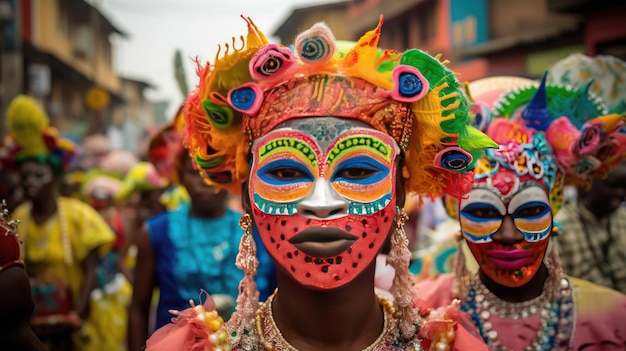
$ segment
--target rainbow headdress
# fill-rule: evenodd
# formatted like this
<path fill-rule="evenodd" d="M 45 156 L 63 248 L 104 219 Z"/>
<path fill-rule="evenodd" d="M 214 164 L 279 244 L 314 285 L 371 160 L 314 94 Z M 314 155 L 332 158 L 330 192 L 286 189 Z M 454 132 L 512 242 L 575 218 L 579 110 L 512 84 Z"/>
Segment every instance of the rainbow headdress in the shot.
<path fill-rule="evenodd" d="M 586 185 L 595 177 L 601 177 L 626 158 L 626 136 L 621 129 L 626 119 L 624 115 L 608 114 L 602 100 L 589 92 L 590 84 L 576 89 L 559 85 L 546 85 L 547 72 L 538 86 L 533 84 L 513 88 L 501 94 L 490 109 L 491 116 L 481 116 L 481 128 L 499 145 L 498 149 L 486 150 L 486 154 L 477 161 L 475 172 L 475 184 L 487 181 L 497 188 L 496 184 L 500 184 L 507 189 L 498 189 L 503 197 L 516 191 L 497 178 L 517 177 L 520 184 L 529 178 L 544 185 L 550 192 L 553 214 L 559 210 L 562 200 L 562 192 L 565 185 Z M 485 109 L 475 109 L 485 115 Z"/>
<path fill-rule="evenodd" d="M 205 177 L 215 185 L 239 193 L 249 171 L 247 153 L 252 142 L 285 121 L 296 118 L 333 116 L 359 120 L 393 137 L 405 154 L 403 174 L 407 180 L 407 191 L 430 196 L 439 196 L 444 190 L 461 194 L 464 190 L 461 184 L 469 185 L 465 173 L 473 169 L 473 154 L 495 144 L 477 129 L 468 126 L 468 102 L 455 76 L 439 59 L 414 48 L 403 53 L 377 48 L 382 25 L 382 15 L 378 27 L 364 34 L 357 43 L 336 41 L 330 29 L 323 23 L 316 24 L 298 36 L 292 48 L 271 44 L 248 18 L 248 36 L 239 49 L 235 47 L 235 39 L 223 55 L 218 54 L 213 64 L 198 67 L 200 82 L 197 88 L 187 99 L 184 112 L 186 121 L 186 145 Z"/>
<path fill-rule="evenodd" d="M 0 150 L 0 161 L 9 169 L 16 168 L 20 161 L 33 159 L 50 164 L 56 172 L 66 171 L 76 153 L 76 147 L 72 141 L 60 137 L 57 129 L 49 125 L 48 116 L 35 99 L 25 95 L 19 95 L 12 101 L 7 110 L 7 123 L 9 134 L 4 141 L 4 144 Z"/>

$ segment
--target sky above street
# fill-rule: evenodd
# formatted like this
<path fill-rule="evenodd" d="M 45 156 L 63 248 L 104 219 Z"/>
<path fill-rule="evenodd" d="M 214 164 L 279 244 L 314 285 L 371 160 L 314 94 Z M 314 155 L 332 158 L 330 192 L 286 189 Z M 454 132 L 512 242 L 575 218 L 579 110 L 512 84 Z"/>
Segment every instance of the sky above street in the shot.
<path fill-rule="evenodd" d="M 218 44 L 231 41 L 231 36 L 246 35 L 246 23 L 240 18 L 240 14 L 251 17 L 258 27 L 269 37 L 291 13 L 294 9 L 328 3 L 336 2 L 336 0 L 91 0 L 90 2 L 99 8 L 109 20 L 121 30 L 128 34 L 128 38 L 114 37 L 114 63 L 118 72 L 123 76 L 148 82 L 156 87 L 156 90 L 148 89 L 145 94 L 152 100 L 169 100 L 168 115 L 172 115 L 183 99 L 174 76 L 174 55 L 176 50 L 181 50 L 189 88 L 193 88 L 197 82 L 193 58 L 199 57 L 203 63 L 208 60 L 213 61 Z"/>

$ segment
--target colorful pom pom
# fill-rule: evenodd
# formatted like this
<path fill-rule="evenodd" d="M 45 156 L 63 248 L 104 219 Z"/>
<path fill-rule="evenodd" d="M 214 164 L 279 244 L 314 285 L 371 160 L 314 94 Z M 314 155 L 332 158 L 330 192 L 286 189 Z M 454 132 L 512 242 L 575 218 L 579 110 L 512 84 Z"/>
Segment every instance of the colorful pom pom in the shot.
<path fill-rule="evenodd" d="M 434 160 L 434 164 L 435 166 L 446 170 L 459 172 L 463 170 L 469 166 L 472 162 L 472 156 L 466 151 L 458 147 L 449 147 L 437 153 L 437 154 Z"/>
<path fill-rule="evenodd" d="M 309 29 L 297 36 L 295 40 L 295 49 L 301 61 L 307 64 L 314 65 L 324 63 L 332 58 L 336 50 L 334 34 L 326 24 L 320 22 L 315 24 Z"/>
<path fill-rule="evenodd" d="M 257 52 L 251 60 L 249 66 L 250 74 L 252 78 L 261 82 L 266 81 L 270 82 L 282 79 L 290 69 L 296 62 L 294 55 L 288 48 L 280 46 L 276 44 L 269 44 Z"/>
<path fill-rule="evenodd" d="M 413 102 L 419 100 L 427 94 L 429 90 L 429 82 L 416 67 L 404 65 L 400 65 L 394 69 L 392 75 L 394 82 L 394 88 L 389 95 L 395 100 L 405 102 Z"/>
<path fill-rule="evenodd" d="M 257 84 L 252 83 L 248 83 L 233 89 L 228 94 L 228 102 L 234 109 L 247 115 L 254 115 L 260 107 L 263 101 L 263 91 L 259 88 Z"/>

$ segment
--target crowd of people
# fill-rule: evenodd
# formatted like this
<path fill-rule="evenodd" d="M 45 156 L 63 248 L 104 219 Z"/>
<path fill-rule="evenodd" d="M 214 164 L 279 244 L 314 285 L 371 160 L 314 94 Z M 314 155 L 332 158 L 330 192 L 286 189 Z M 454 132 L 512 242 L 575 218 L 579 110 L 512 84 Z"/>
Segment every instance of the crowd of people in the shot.
<path fill-rule="evenodd" d="M 249 18 L 244 18 L 247 34 L 241 47 L 218 52 L 213 62 L 198 63 L 198 84 L 168 124 L 153 135 L 141 156 L 112 148 L 104 135 L 87 136 L 79 146 L 60 136 L 37 101 L 23 94 L 12 101 L 6 114 L 9 133 L 0 150 L 2 212 L 0 216 L 0 344 L 15 350 L 83 351 L 264 350 L 385 350 L 626 350 L 626 231 L 626 63 L 613 57 L 573 55 L 558 62 L 539 80 L 517 77 L 492 77 L 465 83 L 438 58 L 415 48 L 400 52 L 378 48 L 383 18 L 356 42 L 336 41 L 331 30 L 321 22 L 302 32 L 290 47 L 271 43 Z"/>

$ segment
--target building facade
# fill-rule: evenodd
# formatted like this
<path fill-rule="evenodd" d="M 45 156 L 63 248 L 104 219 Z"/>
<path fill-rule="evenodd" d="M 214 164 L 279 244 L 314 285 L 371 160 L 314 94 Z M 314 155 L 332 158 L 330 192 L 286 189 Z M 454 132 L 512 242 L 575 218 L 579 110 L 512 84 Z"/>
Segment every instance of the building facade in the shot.
<path fill-rule="evenodd" d="M 450 60 L 449 67 L 456 72 L 460 81 L 470 81 L 493 75 L 509 75 L 539 78 L 548 67 L 571 53 L 584 53 L 588 55 L 607 54 L 626 59 L 626 3 L 622 0 L 526 0 L 522 1 L 500 0 L 352 0 L 345 4 L 345 14 L 340 22 L 346 24 L 350 33 L 346 37 L 354 41 L 363 33 L 375 27 L 381 15 L 385 18 L 379 46 L 403 51 L 409 48 L 418 48 L 433 55 L 441 54 L 442 60 Z M 290 28 L 304 29 L 307 7 L 296 11 L 284 23 L 292 23 Z M 316 13 L 315 18 L 321 19 L 325 17 L 317 8 L 309 14 Z M 336 7 L 333 16 L 340 16 Z"/>
<path fill-rule="evenodd" d="M 83 0 L 21 0 L 21 31 L 23 63 L 23 92 L 37 97 L 47 109 L 51 122 L 64 134 L 76 139 L 88 133 L 103 132 L 103 128 L 108 124 L 114 107 L 122 104 L 124 100 L 120 93 L 121 83 L 113 64 L 113 47 L 110 40 L 113 35 L 126 36 L 123 32 L 109 21 L 99 10 Z M 108 102 L 103 106 L 91 109 L 85 95 L 92 88 L 97 88 L 108 95 Z"/>

